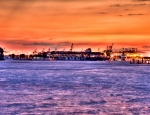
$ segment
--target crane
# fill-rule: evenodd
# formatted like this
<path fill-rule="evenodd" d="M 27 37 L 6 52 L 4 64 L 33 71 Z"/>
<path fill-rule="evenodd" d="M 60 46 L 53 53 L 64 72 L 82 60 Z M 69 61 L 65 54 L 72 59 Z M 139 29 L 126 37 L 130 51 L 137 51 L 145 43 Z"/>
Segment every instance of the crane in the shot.
<path fill-rule="evenodd" d="M 33 54 L 36 54 L 37 52 L 37 47 L 33 52 Z"/>
<path fill-rule="evenodd" d="M 73 43 L 72 43 L 70 51 L 72 52 L 73 48 Z"/>

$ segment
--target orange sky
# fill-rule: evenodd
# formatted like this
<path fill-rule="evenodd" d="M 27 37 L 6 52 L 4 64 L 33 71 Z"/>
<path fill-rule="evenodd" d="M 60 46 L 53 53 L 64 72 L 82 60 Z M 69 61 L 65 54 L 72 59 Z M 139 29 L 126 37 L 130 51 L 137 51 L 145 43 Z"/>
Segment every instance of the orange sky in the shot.
<path fill-rule="evenodd" d="M 17 51 L 19 50 L 23 52 L 27 50 L 32 51 L 37 48 L 39 50 L 51 48 L 53 51 L 56 47 L 59 51 L 66 47 L 66 51 L 70 49 L 71 43 L 74 43 L 74 50 L 78 50 L 85 49 L 91 47 L 95 52 L 99 48 L 101 50 L 105 49 L 107 45 L 114 43 L 114 48 L 131 47 L 137 47 L 142 50 L 150 50 L 150 0 L 1 0 L 0 3 L 0 46 L 5 48 L 9 51 Z"/>

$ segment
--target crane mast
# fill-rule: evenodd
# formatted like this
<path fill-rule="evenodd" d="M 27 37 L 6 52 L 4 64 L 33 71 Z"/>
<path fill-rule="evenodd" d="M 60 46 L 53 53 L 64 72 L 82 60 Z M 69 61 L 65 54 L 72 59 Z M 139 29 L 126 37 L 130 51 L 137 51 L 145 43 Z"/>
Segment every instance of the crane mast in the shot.
<path fill-rule="evenodd" d="M 72 43 L 70 51 L 72 52 L 73 48 L 73 43 Z"/>

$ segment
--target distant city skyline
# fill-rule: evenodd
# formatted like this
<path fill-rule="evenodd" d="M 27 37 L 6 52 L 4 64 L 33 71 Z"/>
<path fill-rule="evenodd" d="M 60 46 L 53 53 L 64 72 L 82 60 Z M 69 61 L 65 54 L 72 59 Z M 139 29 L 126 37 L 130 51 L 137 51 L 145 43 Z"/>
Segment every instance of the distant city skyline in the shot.
<path fill-rule="evenodd" d="M 104 50 L 108 45 L 114 44 L 114 49 L 125 47 L 136 47 L 142 51 L 146 51 L 150 53 L 150 4 L 150 0 L 6 0 L 1 0 L 0 3 L 0 46 L 11 52 L 19 52 L 19 51 L 23 53 L 30 52 L 37 48 L 39 51 L 43 49 L 48 50 L 48 49 L 55 50 L 56 47 L 59 51 L 64 49 L 69 50 L 72 43 L 74 43 L 74 50 L 79 51 L 83 49 L 90 48 L 97 52 L 100 47 L 100 51 Z"/>

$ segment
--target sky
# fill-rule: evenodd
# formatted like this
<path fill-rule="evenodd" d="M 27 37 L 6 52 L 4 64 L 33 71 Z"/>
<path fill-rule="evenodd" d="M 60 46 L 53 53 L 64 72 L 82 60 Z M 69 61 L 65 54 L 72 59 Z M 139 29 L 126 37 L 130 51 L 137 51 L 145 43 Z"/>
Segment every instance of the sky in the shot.
<path fill-rule="evenodd" d="M 72 43 L 74 43 L 74 49 L 72 50 L 79 51 L 84 50 L 90 47 L 94 51 L 98 51 L 98 47 L 102 52 L 106 47 L 108 45 L 114 44 L 114 49 L 125 47 L 136 47 L 140 50 L 148 52 L 150 51 L 150 0 L 0 0 L 0 47 L 4 48 L 10 52 L 25 52 L 29 51 L 31 52 L 35 49 L 39 50 L 37 51 L 45 50 L 45 51 L 49 49 L 53 50 L 57 47 L 57 50 L 69 50 Z"/>

